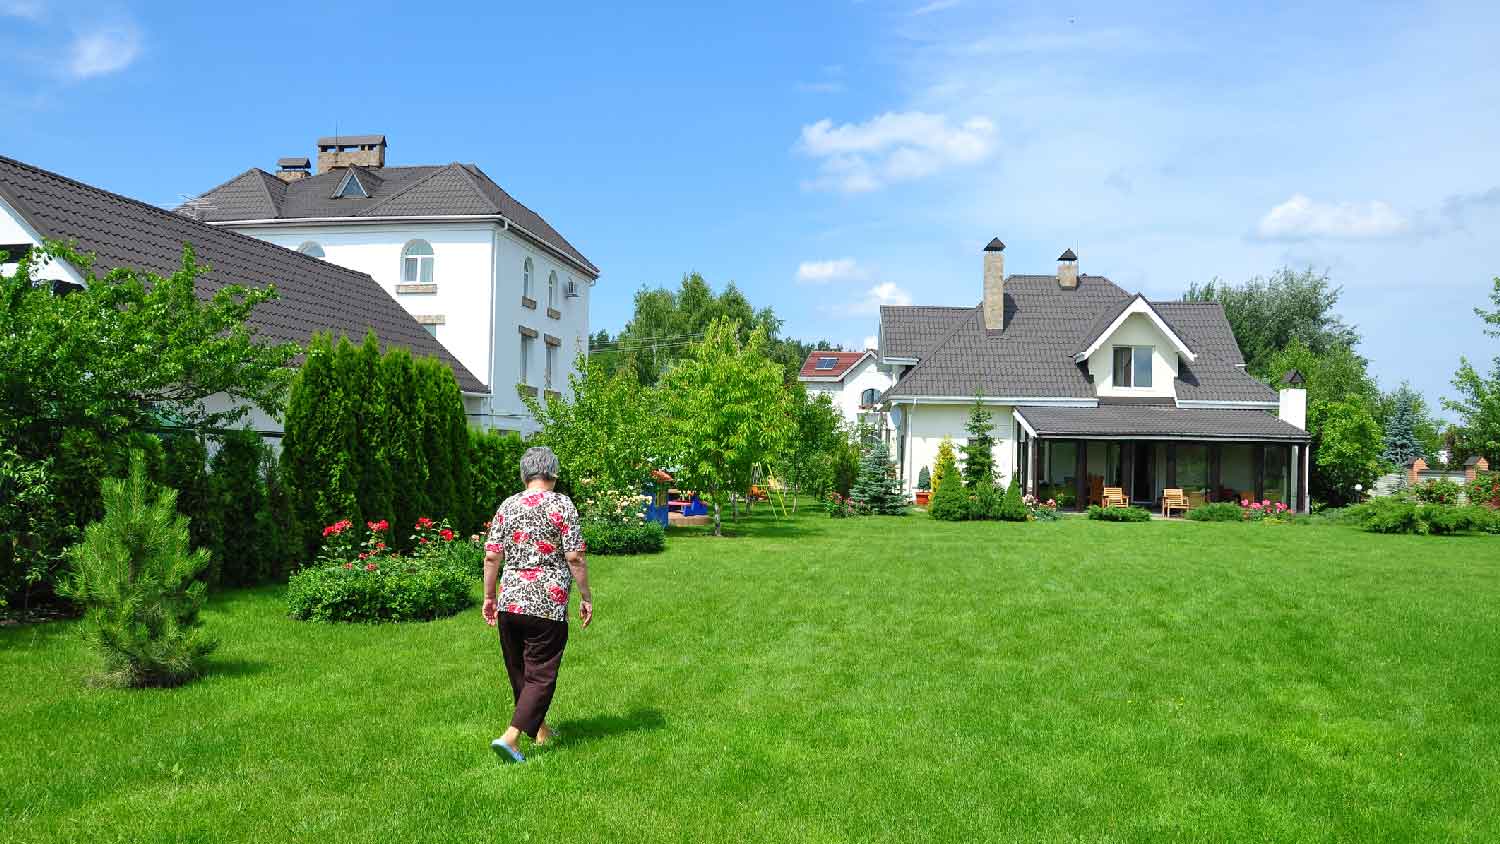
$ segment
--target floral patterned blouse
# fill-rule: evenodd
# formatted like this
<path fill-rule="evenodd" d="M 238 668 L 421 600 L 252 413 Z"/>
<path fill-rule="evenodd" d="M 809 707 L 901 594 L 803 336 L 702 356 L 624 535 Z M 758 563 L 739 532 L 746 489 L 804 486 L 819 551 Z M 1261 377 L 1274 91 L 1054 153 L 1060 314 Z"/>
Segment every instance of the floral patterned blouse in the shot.
<path fill-rule="evenodd" d="M 495 512 L 486 541 L 486 551 L 504 553 L 497 594 L 497 603 L 502 611 L 565 621 L 572 579 L 565 554 L 585 549 L 577 509 L 567 496 L 551 491 L 530 491 L 516 494 L 505 500 Z"/>

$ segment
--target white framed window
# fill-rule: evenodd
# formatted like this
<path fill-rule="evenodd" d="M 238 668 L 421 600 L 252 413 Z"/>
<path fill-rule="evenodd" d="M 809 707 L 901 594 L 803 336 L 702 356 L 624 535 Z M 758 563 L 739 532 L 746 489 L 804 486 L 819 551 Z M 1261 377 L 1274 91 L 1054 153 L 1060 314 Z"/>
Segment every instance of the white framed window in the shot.
<path fill-rule="evenodd" d="M 556 371 L 558 346 L 548 345 L 545 351 L 545 387 L 549 390 L 553 388 L 554 382 L 554 374 Z"/>
<path fill-rule="evenodd" d="M 298 246 L 297 251 L 303 254 L 320 259 L 326 258 L 324 250 L 319 243 L 310 240 L 304 242 Z"/>
<path fill-rule="evenodd" d="M 1113 386 L 1117 388 L 1148 388 L 1153 385 L 1152 370 L 1153 346 L 1115 346 L 1113 350 Z"/>
<path fill-rule="evenodd" d="M 402 270 L 401 279 L 403 283 L 413 283 L 432 284 L 434 277 L 434 254 L 431 246 L 426 240 L 417 239 L 409 241 L 403 248 L 401 255 Z"/>
<path fill-rule="evenodd" d="M 523 266 L 523 296 L 530 298 L 534 298 L 533 289 L 533 284 L 534 268 L 532 259 L 529 257 L 525 259 Z"/>
<path fill-rule="evenodd" d="M 557 273 L 554 271 L 549 274 L 547 301 L 548 308 L 555 310 L 557 306 L 558 278 Z"/>
<path fill-rule="evenodd" d="M 531 355 L 533 346 L 534 338 L 523 334 L 520 339 L 519 383 L 523 385 L 529 385 L 529 359 Z"/>
<path fill-rule="evenodd" d="M 875 405 L 878 397 L 878 393 L 876 389 L 872 388 L 866 388 L 861 395 L 861 405 L 865 407 L 871 407 Z"/>

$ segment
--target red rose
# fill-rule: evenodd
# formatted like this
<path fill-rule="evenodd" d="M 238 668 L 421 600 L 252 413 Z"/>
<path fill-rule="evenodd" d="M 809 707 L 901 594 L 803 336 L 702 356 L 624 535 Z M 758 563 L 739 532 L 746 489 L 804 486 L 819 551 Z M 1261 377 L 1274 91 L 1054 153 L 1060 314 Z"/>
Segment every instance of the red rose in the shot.
<path fill-rule="evenodd" d="M 373 563 L 368 563 L 365 567 L 365 571 L 376 571 L 378 568 L 377 564 Z"/>
<path fill-rule="evenodd" d="M 353 563 L 351 562 L 347 562 L 342 565 L 346 569 L 352 569 L 353 567 Z"/>
<path fill-rule="evenodd" d="M 433 521 L 429 518 L 424 516 L 419 518 L 416 524 L 416 527 L 421 528 L 426 528 L 433 525 Z"/>
<path fill-rule="evenodd" d="M 367 559 L 369 555 L 367 552 L 362 552 L 358 554 L 358 559 L 363 560 Z"/>
<path fill-rule="evenodd" d="M 568 592 L 560 587 L 554 585 L 547 588 L 548 593 L 554 603 L 561 605 L 567 604 L 568 598 Z"/>
<path fill-rule="evenodd" d="M 553 545 L 545 541 L 538 541 L 536 544 L 537 551 L 542 554 L 551 554 L 557 549 Z"/>
<path fill-rule="evenodd" d="M 429 540 L 425 537 L 420 537 L 419 539 L 419 543 L 424 544 L 426 544 Z"/>
<path fill-rule="evenodd" d="M 378 549 L 384 549 L 386 546 L 384 542 L 377 542 L 375 546 Z"/>
<path fill-rule="evenodd" d="M 444 529 L 440 531 L 440 536 L 446 541 L 452 541 L 454 537 L 454 532 L 449 529 Z"/>
<path fill-rule="evenodd" d="M 541 574 L 541 568 L 537 567 L 537 568 L 518 569 L 518 575 L 524 580 L 530 582 L 535 580 Z"/>

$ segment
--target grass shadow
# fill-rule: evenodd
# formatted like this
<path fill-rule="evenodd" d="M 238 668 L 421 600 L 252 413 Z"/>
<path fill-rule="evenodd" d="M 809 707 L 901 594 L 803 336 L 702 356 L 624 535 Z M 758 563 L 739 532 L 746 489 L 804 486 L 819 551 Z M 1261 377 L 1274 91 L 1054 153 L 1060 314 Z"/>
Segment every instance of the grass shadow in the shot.
<path fill-rule="evenodd" d="M 268 661 L 239 658 L 222 658 L 218 659 L 210 658 L 204 669 L 203 676 L 208 677 L 245 677 L 252 676 L 266 672 L 272 667 Z"/>
<path fill-rule="evenodd" d="M 572 747 L 631 733 L 652 731 L 664 728 L 667 722 L 663 711 L 653 707 L 638 707 L 622 715 L 602 715 L 581 719 L 571 719 L 557 723 L 558 746 Z"/>

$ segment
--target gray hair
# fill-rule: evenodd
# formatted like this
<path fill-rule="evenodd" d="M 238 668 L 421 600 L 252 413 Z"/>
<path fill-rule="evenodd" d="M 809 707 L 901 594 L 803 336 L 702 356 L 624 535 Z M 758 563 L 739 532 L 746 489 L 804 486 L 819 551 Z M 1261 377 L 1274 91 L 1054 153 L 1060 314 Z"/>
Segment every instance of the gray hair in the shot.
<path fill-rule="evenodd" d="M 528 483 L 533 480 L 539 478 L 549 481 L 556 481 L 560 471 L 559 460 L 551 449 L 543 446 L 527 448 L 520 461 L 520 471 L 523 483 Z"/>

